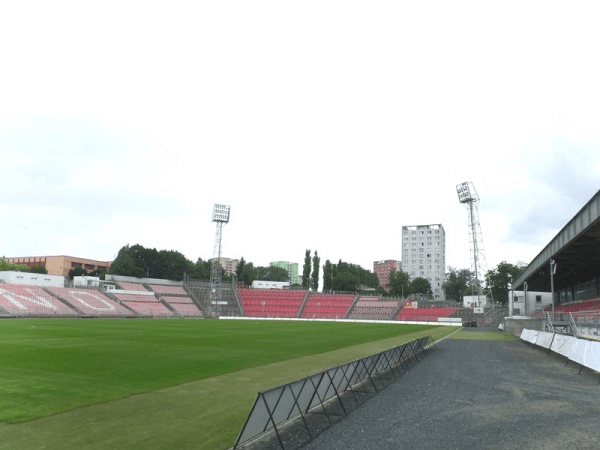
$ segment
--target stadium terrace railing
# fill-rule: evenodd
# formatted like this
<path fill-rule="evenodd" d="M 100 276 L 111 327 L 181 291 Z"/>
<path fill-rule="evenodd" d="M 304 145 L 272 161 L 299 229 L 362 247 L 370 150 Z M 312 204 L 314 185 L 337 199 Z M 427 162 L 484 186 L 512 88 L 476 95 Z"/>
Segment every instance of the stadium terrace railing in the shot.
<path fill-rule="evenodd" d="M 385 351 L 324 370 L 320 372 L 268 390 L 259 392 L 242 429 L 233 447 L 235 449 L 263 448 L 261 442 L 267 439 L 271 442 L 278 442 L 283 450 L 304 445 L 325 429 L 349 414 L 358 406 L 405 373 L 419 358 L 419 354 L 436 345 L 429 335 Z"/>
<path fill-rule="evenodd" d="M 582 337 L 596 340 L 600 339 L 600 310 L 596 310 L 568 312 L 558 311 L 553 314 L 548 311 L 544 311 L 544 321 L 547 331 L 573 335 L 576 337 Z"/>

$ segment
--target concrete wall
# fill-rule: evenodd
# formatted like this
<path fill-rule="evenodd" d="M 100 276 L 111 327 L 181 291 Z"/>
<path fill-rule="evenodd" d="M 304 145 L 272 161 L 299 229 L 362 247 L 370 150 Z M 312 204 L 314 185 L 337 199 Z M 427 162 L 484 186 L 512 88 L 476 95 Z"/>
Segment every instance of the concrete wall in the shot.
<path fill-rule="evenodd" d="M 64 287 L 65 277 L 60 276 L 12 271 L 4 271 L 0 273 L 0 280 L 10 284 L 26 285 L 41 286 Z"/>
<path fill-rule="evenodd" d="M 504 334 L 514 336 L 519 336 L 524 328 L 542 331 L 543 327 L 543 323 L 542 319 L 535 319 L 527 317 L 508 317 L 504 319 Z"/>
<path fill-rule="evenodd" d="M 107 274 L 105 277 L 105 281 L 110 281 L 119 282 L 119 281 L 135 283 L 141 283 L 161 285 L 183 286 L 183 281 L 175 281 L 162 279 L 146 278 L 140 278 L 124 276 L 115 275 Z"/>

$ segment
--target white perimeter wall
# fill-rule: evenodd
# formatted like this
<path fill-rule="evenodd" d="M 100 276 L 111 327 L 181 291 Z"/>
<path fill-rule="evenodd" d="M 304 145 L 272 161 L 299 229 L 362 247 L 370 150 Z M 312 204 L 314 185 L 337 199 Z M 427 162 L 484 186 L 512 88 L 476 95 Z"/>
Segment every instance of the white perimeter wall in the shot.
<path fill-rule="evenodd" d="M 2 271 L 0 274 L 0 280 L 10 284 L 31 285 L 35 286 L 64 287 L 65 279 L 63 276 L 50 275 L 13 271 Z"/>

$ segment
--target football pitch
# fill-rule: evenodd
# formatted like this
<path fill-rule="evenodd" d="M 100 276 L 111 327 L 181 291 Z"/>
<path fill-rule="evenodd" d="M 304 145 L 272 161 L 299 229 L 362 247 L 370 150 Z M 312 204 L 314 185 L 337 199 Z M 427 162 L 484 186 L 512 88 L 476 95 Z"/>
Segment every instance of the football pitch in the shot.
<path fill-rule="evenodd" d="M 26 320 L 0 320 L 0 448 L 189 448 L 224 449 L 232 445 L 250 409 L 258 391 L 302 377 L 325 368 L 384 350 L 424 335 L 437 339 L 454 331 L 455 327 L 309 321 L 277 321 L 118 319 L 24 319 Z"/>

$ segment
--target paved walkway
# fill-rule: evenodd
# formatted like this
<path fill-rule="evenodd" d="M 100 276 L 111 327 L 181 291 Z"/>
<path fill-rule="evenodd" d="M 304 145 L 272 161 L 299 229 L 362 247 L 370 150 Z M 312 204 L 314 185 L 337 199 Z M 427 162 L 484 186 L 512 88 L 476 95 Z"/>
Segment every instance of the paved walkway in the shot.
<path fill-rule="evenodd" d="M 399 379 L 344 420 L 323 433 L 304 448 L 311 450 L 355 449 L 359 450 L 405 449 L 600 449 L 600 395 L 599 376 L 585 371 L 578 375 L 579 367 L 572 363 L 565 367 L 565 360 L 520 342 L 507 342 L 447 339 L 437 344 L 437 348 Z"/>

